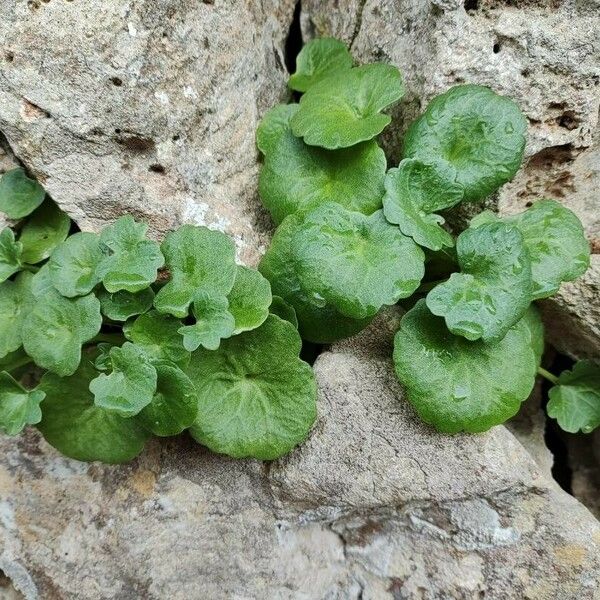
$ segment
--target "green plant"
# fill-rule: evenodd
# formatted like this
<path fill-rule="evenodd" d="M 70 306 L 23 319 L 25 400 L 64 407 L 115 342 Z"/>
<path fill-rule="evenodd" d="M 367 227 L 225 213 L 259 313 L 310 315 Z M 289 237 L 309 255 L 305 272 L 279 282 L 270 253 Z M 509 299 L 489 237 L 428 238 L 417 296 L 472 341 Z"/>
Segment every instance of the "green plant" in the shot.
<path fill-rule="evenodd" d="M 4 175 L 0 182 L 0 204 L 9 216 L 26 219 L 0 232 L 0 429 L 13 436 L 29 425 L 37 426 L 48 442 L 67 456 L 81 460 L 121 463 L 137 456 L 150 436 L 174 436 L 189 428 L 193 437 L 213 450 L 237 457 L 277 458 L 305 439 L 316 415 L 316 386 L 311 368 L 299 358 L 301 343 L 294 310 L 281 298 L 273 299 L 269 282 L 256 270 L 236 265 L 234 243 L 222 233 L 187 224 L 168 234 L 161 245 L 146 238 L 147 227 L 126 215 L 97 233 L 69 232 L 75 225 L 20 168 Z"/>
<path fill-rule="evenodd" d="M 408 398 L 422 419 L 444 432 L 483 431 L 512 417 L 532 390 L 537 373 L 553 382 L 547 411 L 567 431 L 590 431 L 600 424 L 600 367 L 587 360 L 576 364 L 573 371 L 556 377 L 540 367 L 544 344 L 542 323 L 533 302 L 556 293 L 561 283 L 579 278 L 589 266 L 590 249 L 578 217 L 555 200 L 542 199 L 520 214 L 500 218 L 488 211 L 478 214 L 456 239 L 440 213 L 465 202 L 476 202 L 490 195 L 516 174 L 523 159 L 527 121 L 513 101 L 479 85 L 459 85 L 434 98 L 405 134 L 402 159 L 398 167 L 387 170 L 383 151 L 374 139 L 391 120 L 380 111 L 399 100 L 404 92 L 399 71 L 390 65 L 355 65 L 341 42 L 329 38 L 310 41 L 297 56 L 297 72 L 290 77 L 289 88 L 304 93 L 297 104 L 279 105 L 266 113 L 257 131 L 257 145 L 264 157 L 258 189 L 278 228 L 259 268 L 271 283 L 274 292 L 295 309 L 300 332 L 307 341 L 326 343 L 347 337 L 366 327 L 382 307 L 415 295 L 395 337 L 394 364 Z"/>

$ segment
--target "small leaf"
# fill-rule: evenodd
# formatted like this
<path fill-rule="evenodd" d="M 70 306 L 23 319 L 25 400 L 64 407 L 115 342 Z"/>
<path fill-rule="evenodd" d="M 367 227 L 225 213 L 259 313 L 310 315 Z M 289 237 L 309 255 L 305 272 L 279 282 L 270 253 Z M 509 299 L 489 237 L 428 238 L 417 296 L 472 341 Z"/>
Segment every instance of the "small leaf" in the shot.
<path fill-rule="evenodd" d="M 258 149 L 265 155 L 274 153 L 281 136 L 290 131 L 289 121 L 298 108 L 298 104 L 278 104 L 265 113 L 257 128 L 256 141 Z"/>
<path fill-rule="evenodd" d="M 307 145 L 292 134 L 289 124 L 280 124 L 281 129 L 276 140 L 266 146 L 265 160 L 259 177 L 259 190 L 263 204 L 270 212 L 277 225 L 288 215 L 311 206 L 315 206 L 328 201 L 337 203 L 350 210 L 370 214 L 381 207 L 384 190 L 384 182 L 387 163 L 384 152 L 375 141 L 368 141 L 346 149 L 333 151 Z M 293 111 L 289 111 L 288 118 L 292 117 Z M 288 105 L 297 109 L 299 105 Z"/>
<path fill-rule="evenodd" d="M 21 269 L 22 263 L 21 259 L 22 251 L 22 243 L 15 241 L 14 231 L 7 227 L 0 232 L 0 282 L 6 281 L 8 278 Z"/>
<path fill-rule="evenodd" d="M 143 349 L 152 361 L 169 361 L 185 367 L 189 362 L 190 354 L 183 346 L 183 341 L 181 336 L 178 332 L 182 325 L 181 321 L 170 316 L 161 314 L 156 311 L 151 311 L 138 317 L 135 321 L 126 323 L 123 329 L 125 336 L 137 346 Z"/>
<path fill-rule="evenodd" d="M 502 338 L 511 327 L 523 317 L 531 301 L 531 269 L 530 260 L 521 235 L 517 228 L 500 222 L 486 224 L 474 229 L 467 229 L 458 238 L 456 246 L 461 273 L 453 273 L 447 281 L 435 287 L 427 296 L 427 306 L 435 315 L 444 317 L 449 330 L 470 340 L 494 341 Z"/>
<path fill-rule="evenodd" d="M 47 441 L 64 455 L 82 461 L 100 461 L 111 464 L 125 463 L 131 460 L 141 452 L 147 439 L 150 435 L 136 417 L 126 419 L 94 405 L 94 399 L 89 389 L 90 382 L 98 374 L 89 358 L 85 357 L 75 374 L 65 378 L 47 373 L 42 379 L 40 389 L 47 393 L 42 405 L 43 418 L 38 427 Z"/>
<path fill-rule="evenodd" d="M 151 403 L 144 408 L 139 415 L 139 419 L 144 426 L 156 436 L 174 436 L 191 426 L 194 422 L 198 413 L 198 400 L 195 388 L 192 382 L 186 374 L 176 366 L 167 362 L 154 363 L 158 376 L 157 388 Z"/>
<path fill-rule="evenodd" d="M 32 213 L 43 201 L 45 196 L 45 192 L 42 186 L 34 180 L 27 177 L 24 170 L 21 167 L 7 172 L 0 178 L 0 212 L 4 212 L 9 219 L 20 219 Z"/>
<path fill-rule="evenodd" d="M 455 182 L 456 171 L 449 163 L 438 161 L 425 162 L 415 159 L 404 159 L 397 169 L 389 169 L 385 182 L 386 192 L 383 201 L 385 218 L 391 223 L 398 224 L 403 234 L 413 238 L 416 243 L 434 251 L 454 245 L 454 237 L 440 226 L 445 220 L 434 212 L 456 205 L 464 197 L 462 187 Z"/>
<path fill-rule="evenodd" d="M 306 438 L 316 416 L 316 386 L 312 369 L 298 357 L 302 340 L 290 323 L 270 315 L 261 327 L 224 340 L 217 351 L 199 350 L 192 355 L 192 361 L 188 372 L 197 389 L 199 402 L 198 417 L 189 431 L 195 439 L 215 452 L 227 454 L 236 458 L 251 457 L 263 460 L 273 460 L 285 454 Z"/>
<path fill-rule="evenodd" d="M 0 429 L 9 435 L 16 435 L 22 431 L 26 425 L 31 425 L 39 423 L 42 417 L 42 413 L 39 405 L 46 395 L 43 391 L 35 390 L 29 391 L 22 386 L 6 372 L 2 371 L 0 374 Z"/>
<path fill-rule="evenodd" d="M 104 257 L 97 234 L 81 232 L 69 237 L 55 249 L 48 263 L 49 275 L 54 287 L 64 296 L 70 298 L 89 294 L 101 280 L 97 270 Z"/>
<path fill-rule="evenodd" d="M 554 294 L 559 289 L 561 282 L 574 280 L 584 274 L 590 263 L 590 246 L 585 237 L 581 222 L 575 214 L 555 200 L 543 199 L 534 203 L 532 207 L 517 215 L 504 217 L 500 220 L 516 226 L 523 235 L 525 244 L 531 258 L 533 286 L 533 299 L 545 298 Z"/>
<path fill-rule="evenodd" d="M 317 38 L 307 42 L 296 58 L 296 72 L 290 76 L 288 86 L 293 90 L 304 92 L 327 76 L 342 71 L 348 71 L 352 66 L 353 60 L 344 43 L 334 38 Z"/>
<path fill-rule="evenodd" d="M 15 281 L 6 281 L 0 284 L 0 359 L 20 348 L 22 344 L 22 327 L 34 300 L 31 290 L 33 275 L 24 271 L 18 275 Z"/>
<path fill-rule="evenodd" d="M 278 295 L 292 306 L 297 316 L 298 328 L 303 339 L 316 343 L 330 343 L 356 334 L 370 323 L 373 317 L 362 319 L 354 319 L 343 315 L 324 299 L 307 294 L 302 288 L 296 271 L 290 246 L 291 241 L 298 224 L 298 218 L 295 216 L 286 218 L 276 231 L 270 246 L 260 262 L 259 269 L 264 276 L 269 280 L 273 293 Z"/>
<path fill-rule="evenodd" d="M 406 389 L 408 399 L 423 420 L 445 433 L 456 433 L 461 431 L 480 432 L 505 421 L 517 413 L 521 404 L 529 395 L 534 385 L 537 359 L 531 344 L 531 334 L 528 325 L 521 321 L 511 328 L 503 339 L 495 343 L 473 342 L 452 334 L 443 326 L 443 321 L 428 311 L 424 300 L 420 300 L 403 318 L 395 338 L 394 360 L 397 376 Z"/>
<path fill-rule="evenodd" d="M 48 199 L 33 213 L 22 228 L 19 240 L 23 244 L 22 262 L 30 264 L 36 264 L 48 258 L 57 246 L 67 238 L 71 224 L 71 219 L 52 201 Z"/>
<path fill-rule="evenodd" d="M 161 247 L 172 278 L 156 295 L 155 306 L 160 313 L 167 313 L 179 318 L 188 317 L 189 307 L 200 291 L 208 291 L 217 295 L 227 295 L 233 287 L 236 272 L 234 243 L 225 234 L 202 227 L 184 225 L 177 230 L 167 235 Z"/>
<path fill-rule="evenodd" d="M 112 369 L 111 374 L 102 373 L 90 382 L 90 390 L 94 396 L 94 405 L 124 417 L 130 417 L 136 415 L 151 402 L 157 386 L 157 373 L 148 356 L 142 349 L 129 342 L 125 342 L 122 347 L 113 347 L 109 353 Z"/>
<path fill-rule="evenodd" d="M 580 430 L 584 433 L 590 433 L 600 425 L 600 366 L 589 360 L 584 360 L 576 362 L 571 371 L 563 371 L 558 379 L 558 384 L 550 389 L 547 410 L 549 416 L 557 420 L 562 429 L 570 433 L 576 433 Z"/>
<path fill-rule="evenodd" d="M 234 285 L 228 296 L 229 305 L 227 310 L 234 316 L 235 324 L 234 335 L 260 326 L 267 318 L 272 300 L 270 284 L 258 271 L 238 265 Z"/>
<path fill-rule="evenodd" d="M 398 228 L 387 223 L 381 210 L 369 216 L 345 210 L 334 204 L 326 204 L 309 212 L 302 218 L 296 220 L 297 226 L 292 232 L 290 244 L 292 258 L 301 285 L 306 293 L 325 300 L 346 316 L 358 319 L 370 317 L 377 313 L 382 306 L 395 304 L 399 299 L 408 297 L 417 289 L 424 274 L 424 253 L 412 240 L 401 233 Z"/>
<path fill-rule="evenodd" d="M 195 325 L 180 327 L 179 332 L 183 337 L 183 344 L 187 351 L 193 351 L 202 346 L 209 350 L 215 350 L 219 347 L 221 339 L 229 337 L 233 334 L 235 327 L 235 318 L 228 310 L 228 301 L 226 297 L 212 294 L 208 292 L 200 292 L 194 301 L 193 310 L 196 321 Z"/>
<path fill-rule="evenodd" d="M 92 295 L 72 299 L 63 297 L 54 289 L 37 298 L 23 325 L 23 344 L 27 354 L 33 358 L 37 365 L 61 376 L 68 376 L 75 372 L 81 360 L 81 346 L 99 333 L 102 322 L 99 301 Z"/>
<path fill-rule="evenodd" d="M 158 269 L 164 265 L 164 258 L 161 253 L 159 244 L 145 238 L 148 227 L 146 224 L 136 223 L 132 216 L 127 215 L 120 218 L 114 223 L 104 229 L 100 235 L 100 243 L 106 255 L 98 267 L 98 274 L 101 278 L 106 289 L 112 293 L 123 290 L 133 293 L 146 289 L 156 280 Z"/>
<path fill-rule="evenodd" d="M 405 92 L 400 73 L 395 66 L 383 64 L 372 64 L 353 68 L 326 77 L 308 89 L 301 99 L 299 111 L 291 118 L 291 127 L 296 136 L 304 138 L 305 143 L 330 149 L 348 147 L 375 137 L 390 123 L 391 118 L 379 112 L 399 100 Z"/>
<path fill-rule="evenodd" d="M 104 372 L 110 371 L 112 367 L 112 363 L 110 355 L 110 351 L 114 346 L 109 343 L 101 342 L 96 345 L 96 356 L 94 361 L 94 365 L 97 370 Z"/>
<path fill-rule="evenodd" d="M 279 296 L 274 295 L 272 301 L 270 308 L 270 313 L 275 315 L 284 320 L 290 322 L 297 330 L 299 325 L 297 316 L 294 307 Z"/>
<path fill-rule="evenodd" d="M 152 306 L 154 299 L 154 292 L 151 287 L 134 294 L 124 290 L 113 293 L 108 292 L 104 288 L 98 291 L 97 296 L 101 304 L 102 313 L 108 318 L 114 321 L 125 321 L 134 316 L 147 312 Z"/>
<path fill-rule="evenodd" d="M 404 157 L 424 160 L 445 160 L 456 169 L 456 182 L 464 188 L 464 200 L 478 200 L 487 196 L 512 178 L 520 167 L 524 152 L 527 121 L 516 104 L 508 98 L 495 93 L 487 87 L 469 84 L 454 86 L 445 93 L 435 97 L 429 104 L 424 114 L 411 125 L 404 138 Z"/>

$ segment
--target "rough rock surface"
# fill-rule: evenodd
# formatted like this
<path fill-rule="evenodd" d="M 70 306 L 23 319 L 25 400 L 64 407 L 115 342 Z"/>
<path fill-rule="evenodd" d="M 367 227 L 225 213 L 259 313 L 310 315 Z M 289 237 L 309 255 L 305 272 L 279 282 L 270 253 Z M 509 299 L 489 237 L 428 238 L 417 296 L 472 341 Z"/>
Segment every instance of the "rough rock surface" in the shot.
<path fill-rule="evenodd" d="M 342 0 L 335 2 L 304 0 L 302 20 L 305 37 L 333 35 L 351 44 L 352 53 L 361 62 L 380 60 L 398 65 L 406 78 L 407 93 L 402 103 L 394 109 L 395 123 L 384 136 L 385 149 L 394 162 L 400 159 L 402 134 L 408 125 L 432 97 L 456 83 L 470 82 L 486 85 L 517 100 L 529 121 L 526 165 L 513 182 L 502 189 L 495 200 L 500 211 L 507 214 L 523 210 L 530 201 L 543 196 L 554 197 L 576 212 L 583 222 L 594 252 L 593 267 L 582 281 L 564 287 L 555 298 L 545 302 L 549 337 L 561 350 L 574 356 L 600 358 L 600 132 L 598 125 L 600 94 L 600 5 L 597 0 L 537 0 L 530 2 L 507 2 L 495 0 Z"/>
<path fill-rule="evenodd" d="M 3 534 L 0 566 L 26 598 L 174 598 L 389 599 L 488 598 L 516 599 L 597 598 L 600 593 L 600 525 L 586 509 L 539 474 L 539 468 L 505 427 L 498 427 L 481 436 L 440 436 L 421 423 L 404 400 L 392 371 L 389 356 L 389 321 L 379 321 L 352 343 L 341 344 L 320 356 L 315 366 L 320 388 L 318 421 L 307 443 L 283 460 L 268 465 L 254 461 L 234 461 L 210 454 L 186 438 L 152 443 L 138 460 L 125 467 L 90 466 L 63 458 L 33 432 L 17 441 L 1 440 L 0 513 Z"/>
<path fill-rule="evenodd" d="M 94 0 L 6 1 L 0 3 L 0 129 L 16 154 L 42 182 L 55 200 L 85 229 L 95 229 L 127 212 L 148 221 L 157 236 L 184 222 L 204 224 L 227 231 L 235 237 L 241 261 L 255 264 L 267 239 L 270 226 L 264 212 L 257 210 L 257 156 L 254 133 L 261 114 L 285 94 L 283 47 L 294 5 L 293 0 L 267 0 L 263 2 L 176 0 L 117 0 L 100 4 Z"/>

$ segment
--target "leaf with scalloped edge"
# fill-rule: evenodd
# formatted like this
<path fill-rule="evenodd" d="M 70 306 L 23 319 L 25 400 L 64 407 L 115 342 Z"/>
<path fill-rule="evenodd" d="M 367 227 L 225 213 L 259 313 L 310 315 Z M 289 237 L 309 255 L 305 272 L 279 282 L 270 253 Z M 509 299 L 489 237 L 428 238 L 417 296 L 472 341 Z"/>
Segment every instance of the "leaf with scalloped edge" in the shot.
<path fill-rule="evenodd" d="M 442 432 L 455 433 L 462 431 L 481 432 L 506 421 L 517 413 L 522 402 L 527 399 L 534 385 L 537 366 L 537 356 L 532 344 L 530 326 L 522 320 L 515 324 L 500 341 L 492 343 L 473 341 L 452 334 L 445 327 L 442 319 L 431 314 L 427 308 L 423 299 L 403 317 L 394 341 L 394 361 L 396 373 L 406 392 L 408 399 L 422 419 Z"/>
<path fill-rule="evenodd" d="M 315 298 L 322 298 L 346 316 L 357 319 L 370 317 L 377 313 L 382 306 L 395 304 L 398 300 L 412 295 L 418 287 L 424 274 L 424 254 L 413 240 L 403 235 L 398 228 L 388 223 L 380 210 L 370 216 L 346 210 L 334 204 L 325 204 L 296 219 L 296 226 L 291 232 L 290 249 L 300 283 L 306 294 Z"/>
<path fill-rule="evenodd" d="M 143 349 L 129 342 L 125 342 L 122 347 L 112 347 L 109 354 L 112 369 L 109 374 L 102 373 L 90 382 L 90 390 L 94 396 L 94 405 L 124 417 L 130 417 L 136 415 L 151 402 L 157 386 L 157 373 L 148 356 Z"/>
<path fill-rule="evenodd" d="M 25 352 L 33 358 L 37 365 L 61 376 L 68 376 L 75 372 L 80 362 L 82 345 L 96 336 L 100 330 L 102 320 L 99 301 L 92 295 L 72 299 L 63 297 L 55 290 L 50 290 L 43 296 L 36 298 L 31 310 L 23 323 L 22 333 Z"/>
<path fill-rule="evenodd" d="M 452 274 L 448 280 L 432 289 L 427 296 L 427 306 L 435 315 L 443 317 L 450 331 L 471 340 L 493 341 L 502 338 L 511 327 L 523 317 L 531 301 L 531 262 L 522 235 L 516 227 L 499 222 L 486 224 L 474 229 L 467 229 L 458 237 L 456 247 L 461 272 Z"/>
<path fill-rule="evenodd" d="M 288 86 L 293 90 L 304 92 L 327 76 L 349 70 L 353 64 L 353 59 L 344 43 L 334 38 L 317 38 L 309 41 L 305 44 L 296 58 L 296 71 L 289 77 Z"/>
<path fill-rule="evenodd" d="M 228 309 L 229 304 L 226 297 L 202 291 L 194 300 L 193 311 L 196 321 L 193 325 L 187 325 L 180 328 L 179 332 L 183 337 L 183 344 L 187 351 L 193 351 L 202 346 L 209 350 L 215 350 L 219 347 L 221 339 L 230 337 L 234 333 L 235 325 L 235 319 Z"/>
<path fill-rule="evenodd" d="M 125 324 L 123 330 L 125 336 L 137 346 L 143 349 L 148 356 L 154 361 L 169 361 L 183 367 L 189 363 L 190 353 L 184 348 L 182 337 L 178 332 L 182 325 L 181 321 L 169 315 L 165 315 L 153 310 L 141 315 L 136 319 Z"/>
<path fill-rule="evenodd" d="M 5 173 L 0 179 L 0 212 L 3 212 L 9 219 L 20 219 L 32 213 L 43 201 L 45 197 L 45 192 L 43 187 L 36 181 L 27 177 L 23 168 L 16 168 Z"/>
<path fill-rule="evenodd" d="M 22 327 L 34 301 L 34 297 L 31 291 L 31 286 L 33 275 L 27 272 L 23 272 L 18 275 L 14 281 L 7 281 L 0 283 L 0 359 L 20 348 L 22 344 Z"/>
<path fill-rule="evenodd" d="M 27 390 L 8 373 L 3 370 L 0 374 L 0 429 L 9 435 L 17 435 L 24 429 L 26 425 L 31 425 L 39 423 L 42 417 L 42 413 L 39 406 L 46 394 L 40 390 Z"/>
<path fill-rule="evenodd" d="M 384 64 L 370 64 L 342 71 L 328 76 L 309 88 L 300 101 L 300 107 L 291 120 L 291 125 L 294 135 L 301 137 L 309 145 L 332 149 L 348 147 L 375 137 L 390 123 L 391 117 L 380 112 L 399 100 L 404 94 L 404 87 L 400 73 L 395 66 Z"/>
<path fill-rule="evenodd" d="M 15 273 L 21 269 L 22 265 L 21 257 L 23 248 L 21 243 L 15 240 L 14 232 L 8 227 L 0 231 L 0 282 L 4 282 Z"/>
<path fill-rule="evenodd" d="M 237 266 L 235 284 L 227 297 L 229 302 L 228 311 L 233 315 L 235 322 L 234 335 L 260 326 L 267 318 L 272 300 L 271 288 L 267 279 L 258 271 L 242 266 Z"/>
<path fill-rule="evenodd" d="M 383 150 L 372 139 L 349 148 L 333 151 L 307 145 L 293 134 L 288 123 L 284 123 L 282 116 L 277 123 L 277 135 L 271 132 L 271 139 L 265 146 L 265 159 L 259 176 L 259 191 L 263 204 L 270 212 L 276 224 L 280 223 L 287 215 L 327 202 L 335 202 L 350 210 L 370 214 L 381 207 L 387 163 Z M 298 108 L 297 104 L 287 106 L 294 108 L 285 112 L 289 121 Z M 267 113 L 264 120 L 273 121 L 272 113 Z"/>
<path fill-rule="evenodd" d="M 464 187 L 464 200 L 473 201 L 486 197 L 502 185 L 513 178 L 522 163 L 527 122 L 516 103 L 508 98 L 497 94 L 487 87 L 468 84 L 455 86 L 432 100 L 423 114 L 411 126 L 404 137 L 404 157 L 425 160 L 445 160 L 456 169 L 456 182 Z"/>
<path fill-rule="evenodd" d="M 552 387 L 549 392 L 549 401 L 547 407 L 548 415 L 557 420 L 562 429 L 571 433 L 576 433 L 580 430 L 584 433 L 590 433 L 600 426 L 600 366 L 589 360 L 582 360 L 575 363 L 572 370 L 563 371 L 558 378 L 558 384 Z"/>
<path fill-rule="evenodd" d="M 111 464 L 128 462 L 140 454 L 150 434 L 141 424 L 138 417 L 124 418 L 94 405 L 94 398 L 89 389 L 90 383 L 98 374 L 89 358 L 85 356 L 76 372 L 71 377 L 59 377 L 50 373 L 45 374 L 39 388 L 47 394 L 41 406 L 43 415 L 38 427 L 46 441 L 68 457 L 83 461 L 100 461 Z"/>
<path fill-rule="evenodd" d="M 266 321 L 258 328 L 224 340 L 217 351 L 199 350 L 193 353 L 188 372 L 198 391 L 198 417 L 190 429 L 192 436 L 199 442 L 214 451 L 238 458 L 251 457 L 263 460 L 273 460 L 285 454 L 305 439 L 316 417 L 316 384 L 311 367 L 299 358 L 301 338 L 291 324 L 271 314 Z"/>
<path fill-rule="evenodd" d="M 172 436 L 180 433 L 192 425 L 198 415 L 198 402 L 196 390 L 190 378 L 177 366 L 168 362 L 154 362 L 158 377 L 157 387 L 152 400 L 139 414 L 140 422 L 156 436 Z"/>
<path fill-rule="evenodd" d="M 454 245 L 454 238 L 450 233 L 441 227 L 445 220 L 435 212 L 453 206 L 462 201 L 463 193 L 462 186 L 455 182 L 456 170 L 447 162 L 430 160 L 426 162 L 416 159 L 404 159 L 397 168 L 388 170 L 385 182 L 386 193 L 383 199 L 384 214 L 388 222 L 398 225 L 403 234 L 413 238 L 416 243 L 434 251 Z"/>
<path fill-rule="evenodd" d="M 100 243 L 106 255 L 98 267 L 98 273 L 106 290 L 112 293 L 123 290 L 133 293 L 146 289 L 157 279 L 157 270 L 164 265 L 164 258 L 157 242 L 146 239 L 147 225 L 142 223 L 137 223 L 131 215 L 124 215 L 112 224 L 104 228 L 100 235 Z"/>
<path fill-rule="evenodd" d="M 126 321 L 131 317 L 145 313 L 152 307 L 155 295 L 151 288 L 147 288 L 137 293 L 133 293 L 123 290 L 113 293 L 111 293 L 104 289 L 99 290 L 96 295 L 100 301 L 102 313 L 108 318 L 114 321 Z"/>
<path fill-rule="evenodd" d="M 22 259 L 23 263 L 34 264 L 38 263 L 49 257 L 57 246 L 61 244 L 68 236 L 71 225 L 71 219 L 52 200 L 48 199 L 37 208 L 26 222 L 21 231 L 19 239 L 23 246 Z"/>
<path fill-rule="evenodd" d="M 89 294 L 102 279 L 98 274 L 98 268 L 104 257 L 99 241 L 99 237 L 95 234 L 86 232 L 79 232 L 69 237 L 55 249 L 48 263 L 48 273 L 54 287 L 64 296 L 70 298 Z"/>
<path fill-rule="evenodd" d="M 226 296 L 232 289 L 236 274 L 235 247 L 231 239 L 223 233 L 206 228 L 189 225 L 184 225 L 177 230 L 168 234 L 161 247 L 166 260 L 166 264 L 171 274 L 171 279 L 156 295 L 154 305 L 160 313 L 167 313 L 179 318 L 184 318 L 188 316 L 190 305 L 201 291 L 207 291 L 217 295 Z"/>

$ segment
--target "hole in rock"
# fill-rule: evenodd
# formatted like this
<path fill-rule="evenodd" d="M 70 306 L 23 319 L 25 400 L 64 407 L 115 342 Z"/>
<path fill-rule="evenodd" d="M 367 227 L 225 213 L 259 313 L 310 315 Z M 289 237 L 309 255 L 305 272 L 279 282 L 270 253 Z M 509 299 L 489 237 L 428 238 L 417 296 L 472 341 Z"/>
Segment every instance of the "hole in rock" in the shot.
<path fill-rule="evenodd" d="M 464 5 L 465 10 L 468 11 L 474 11 L 478 9 L 478 0 L 465 0 Z"/>
<path fill-rule="evenodd" d="M 328 349 L 327 345 L 313 343 L 311 342 L 303 341 L 300 357 L 305 361 L 312 366 L 320 354 Z"/>
<path fill-rule="evenodd" d="M 296 68 L 296 58 L 302 48 L 302 35 L 300 23 L 301 1 L 297 1 L 294 11 L 293 19 L 288 32 L 284 47 L 284 58 L 286 67 L 289 73 L 295 72 Z"/>
<path fill-rule="evenodd" d="M 160 164 L 151 164 L 148 171 L 160 174 L 165 174 L 166 170 L 164 166 Z"/>
<path fill-rule="evenodd" d="M 500 44 L 497 41 L 493 46 L 493 53 L 497 54 L 500 52 L 501 48 Z"/>
<path fill-rule="evenodd" d="M 110 80 L 114 86 L 119 87 L 123 86 L 123 82 L 121 78 L 117 77 L 112 77 Z"/>

